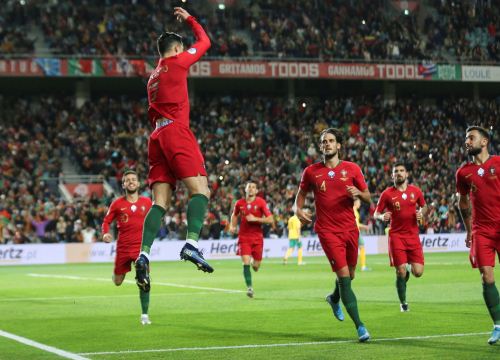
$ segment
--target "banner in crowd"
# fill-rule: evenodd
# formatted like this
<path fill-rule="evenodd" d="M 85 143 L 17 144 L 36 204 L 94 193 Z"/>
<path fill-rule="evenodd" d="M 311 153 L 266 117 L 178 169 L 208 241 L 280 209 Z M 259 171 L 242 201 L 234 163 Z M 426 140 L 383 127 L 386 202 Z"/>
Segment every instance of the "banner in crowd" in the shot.
<path fill-rule="evenodd" d="M 500 66 L 462 66 L 462 70 L 463 76 L 462 81 L 486 82 L 500 82 Z"/>
<path fill-rule="evenodd" d="M 69 244 L 39 244 L 17 245 L 0 245 L 0 265 L 52 264 L 71 263 L 89 263 L 112 262 L 116 254 L 116 243 L 93 243 L 89 244 L 71 243 Z M 427 234 L 419 236 L 425 253 L 438 252 L 469 251 L 465 246 L 465 234 Z M 203 240 L 198 243 L 207 259 L 235 259 L 240 258 L 236 255 L 237 245 L 237 240 Z M 156 241 L 151 250 L 151 261 L 179 261 L 179 253 L 185 241 Z M 265 239 L 263 258 L 282 258 L 288 247 L 288 239 Z M 366 252 L 368 254 L 387 254 L 388 250 L 387 236 L 364 236 Z M 315 236 L 302 238 L 304 256 L 324 256 L 319 239 Z"/>
<path fill-rule="evenodd" d="M 438 65 L 430 63 L 399 64 L 395 63 L 379 64 L 375 63 L 313 62 L 289 61 L 261 61 L 216 60 L 212 61 L 201 61 L 191 66 L 189 75 L 193 77 L 230 78 L 322 79 L 373 80 L 431 80 L 462 81 L 462 67 L 458 65 Z M 15 59 L 0 59 L 0 76 L 95 77 L 147 77 L 156 66 L 156 59 L 133 59 L 109 57 L 102 58 L 71 58 L 67 59 L 51 58 Z M 467 67 L 472 68 L 496 68 L 494 67 Z M 473 73 L 473 69 L 468 72 Z"/>
<path fill-rule="evenodd" d="M 88 197 L 94 194 L 99 198 L 103 197 L 104 193 L 104 187 L 102 183 L 65 183 L 64 186 L 71 196 L 76 197 Z"/>

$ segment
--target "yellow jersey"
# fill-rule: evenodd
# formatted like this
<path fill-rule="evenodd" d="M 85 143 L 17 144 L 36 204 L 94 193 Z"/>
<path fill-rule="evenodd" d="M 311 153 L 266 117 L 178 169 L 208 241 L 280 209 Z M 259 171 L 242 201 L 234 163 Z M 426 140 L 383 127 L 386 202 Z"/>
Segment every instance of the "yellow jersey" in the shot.
<path fill-rule="evenodd" d="M 289 239 L 299 239 L 300 235 L 301 223 L 299 219 L 296 215 L 294 215 L 288 219 L 288 235 Z"/>

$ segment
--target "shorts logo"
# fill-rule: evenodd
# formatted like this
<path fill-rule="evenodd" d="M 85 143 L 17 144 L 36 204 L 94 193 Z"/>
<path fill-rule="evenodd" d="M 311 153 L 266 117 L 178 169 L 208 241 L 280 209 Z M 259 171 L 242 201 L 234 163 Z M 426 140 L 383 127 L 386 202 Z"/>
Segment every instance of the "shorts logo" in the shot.
<path fill-rule="evenodd" d="M 332 170 L 331 169 L 328 173 L 328 177 L 332 179 L 335 177 L 335 172 Z"/>
<path fill-rule="evenodd" d="M 192 55 L 196 54 L 197 50 L 196 48 L 191 48 L 187 50 L 188 53 Z"/>
<path fill-rule="evenodd" d="M 485 171 L 482 167 L 478 169 L 477 174 L 482 177 L 484 175 Z"/>

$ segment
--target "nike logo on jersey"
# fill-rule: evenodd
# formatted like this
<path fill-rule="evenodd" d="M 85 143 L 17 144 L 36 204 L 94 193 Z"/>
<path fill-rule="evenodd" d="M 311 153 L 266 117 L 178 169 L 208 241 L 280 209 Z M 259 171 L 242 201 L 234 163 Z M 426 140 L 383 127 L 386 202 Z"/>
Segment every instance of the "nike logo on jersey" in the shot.
<path fill-rule="evenodd" d="M 319 174 L 321 175 L 315 175 L 316 178 L 323 176 L 323 174 Z"/>
<path fill-rule="evenodd" d="M 393 197 L 390 199 L 394 200 L 398 198 L 397 195 L 396 197 Z"/>
<path fill-rule="evenodd" d="M 123 207 L 125 208 L 120 208 L 121 211 L 123 211 L 127 210 L 127 207 Z"/>

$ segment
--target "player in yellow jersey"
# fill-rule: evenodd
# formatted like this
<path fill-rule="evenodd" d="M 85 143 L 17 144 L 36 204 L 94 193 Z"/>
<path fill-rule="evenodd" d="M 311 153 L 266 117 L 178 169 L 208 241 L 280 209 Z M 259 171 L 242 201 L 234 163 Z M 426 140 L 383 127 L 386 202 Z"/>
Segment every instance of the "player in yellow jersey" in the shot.
<path fill-rule="evenodd" d="M 360 231 L 358 242 L 359 250 L 359 255 L 361 267 L 361 271 L 367 271 L 371 270 L 366 266 L 366 253 L 364 241 Z M 356 224 L 357 224 L 359 230 L 368 230 L 368 226 L 361 223 L 360 220 L 360 216 L 359 209 L 361 205 L 361 201 L 357 198 L 354 202 L 354 204 L 353 208 L 356 220 Z"/>
<path fill-rule="evenodd" d="M 286 265 L 289 257 L 290 257 L 296 247 L 297 247 L 298 265 L 302 265 L 306 264 L 302 260 L 303 254 L 302 243 L 300 238 L 301 230 L 301 223 L 298 217 L 292 213 L 288 221 L 288 230 L 289 246 L 283 259 L 283 264 Z"/>

